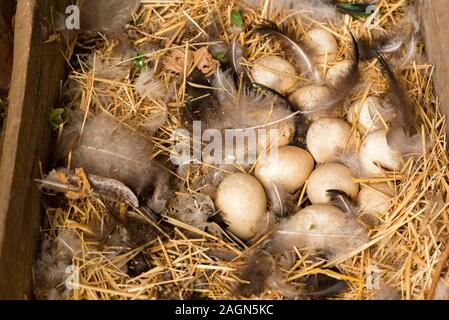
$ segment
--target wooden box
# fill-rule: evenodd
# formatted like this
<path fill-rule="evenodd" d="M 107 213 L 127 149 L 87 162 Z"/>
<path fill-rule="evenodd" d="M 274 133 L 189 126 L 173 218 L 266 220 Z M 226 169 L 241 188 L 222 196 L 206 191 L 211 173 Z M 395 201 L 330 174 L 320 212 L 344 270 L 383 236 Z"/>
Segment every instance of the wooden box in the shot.
<path fill-rule="evenodd" d="M 48 121 L 50 110 L 57 104 L 62 82 L 66 73 L 66 62 L 63 56 L 61 44 L 57 41 L 45 43 L 52 33 L 52 13 L 58 7 L 65 7 L 65 1 L 57 0 L 18 0 L 15 21 L 14 56 L 8 117 L 5 125 L 0 165 L 0 299 L 26 299 L 32 297 L 32 272 L 31 268 L 37 249 L 42 210 L 40 193 L 33 180 L 40 176 L 40 170 L 45 171 L 50 139 L 50 128 Z M 446 74 L 449 67 L 449 31 L 449 13 L 446 9 L 447 0 L 417 0 L 421 17 L 427 53 L 430 60 L 435 66 L 434 77 L 437 94 L 441 100 L 441 106 L 445 113 L 449 115 L 449 107 L 446 102 L 449 98 L 449 79 Z"/>

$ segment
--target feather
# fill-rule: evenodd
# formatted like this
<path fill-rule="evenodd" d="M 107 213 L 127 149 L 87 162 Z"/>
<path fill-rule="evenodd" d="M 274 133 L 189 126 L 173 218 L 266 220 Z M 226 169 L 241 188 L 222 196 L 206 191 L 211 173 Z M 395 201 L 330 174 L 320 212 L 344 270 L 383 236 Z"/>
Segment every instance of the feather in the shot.
<path fill-rule="evenodd" d="M 438 282 L 433 299 L 436 300 L 449 300 L 449 272 L 447 272 L 446 275 L 441 277 Z"/>
<path fill-rule="evenodd" d="M 275 272 L 275 262 L 272 256 L 268 253 L 262 250 L 256 250 L 248 255 L 245 260 L 246 266 L 240 271 L 239 277 L 246 282 L 239 282 L 236 288 L 236 293 L 243 297 L 249 298 L 254 295 L 261 295 L 267 288 L 267 282 L 270 277 L 272 277 Z"/>
<path fill-rule="evenodd" d="M 424 152 L 432 148 L 432 142 L 427 138 L 420 134 L 409 135 L 404 127 L 400 126 L 393 126 L 389 128 L 386 136 L 387 144 L 393 149 L 399 152 L 403 156 L 420 156 Z"/>
<path fill-rule="evenodd" d="M 322 80 L 318 71 L 314 66 L 312 60 L 313 52 L 304 45 L 285 30 L 279 29 L 273 22 L 266 22 L 265 25 L 258 29 L 259 33 L 273 35 L 281 39 L 283 45 L 287 52 L 296 59 L 300 70 L 306 70 L 309 77 L 311 76 L 316 85 L 321 87 L 319 98 L 310 98 L 309 105 L 303 113 L 307 118 L 314 118 L 314 115 L 332 113 L 335 107 L 340 107 L 342 102 L 348 95 L 358 82 L 359 76 L 359 64 L 360 58 L 359 45 L 357 40 L 350 30 L 348 29 L 353 45 L 348 57 L 348 66 L 345 72 L 341 72 L 337 78 L 330 81 L 326 79 Z M 305 110 L 303 106 L 297 104 L 294 93 L 290 98 L 290 100 L 298 110 Z"/>
<path fill-rule="evenodd" d="M 323 98 L 315 109 L 316 111 L 320 111 L 319 110 L 328 112 L 340 104 L 348 95 L 358 82 L 359 78 L 359 67 L 360 57 L 358 41 L 349 29 L 348 30 L 353 44 L 348 58 L 349 64 L 347 71 L 342 73 L 338 78 L 338 79 L 329 83 L 329 80 L 326 84 L 330 90 L 328 91 L 328 95 Z"/>
<path fill-rule="evenodd" d="M 390 119 L 390 127 L 387 133 L 387 142 L 390 147 L 404 156 L 418 156 L 431 148 L 433 144 L 428 137 L 423 138 L 423 136 L 417 132 L 418 117 L 414 106 L 407 92 L 406 86 L 400 80 L 385 56 L 376 45 L 369 45 L 364 43 L 364 58 L 372 58 L 376 57 L 379 61 L 383 70 L 389 79 L 390 85 L 389 93 L 385 99 L 390 110 L 388 116 Z"/>
<path fill-rule="evenodd" d="M 256 91 L 244 78 L 242 88 L 238 88 L 231 72 L 225 72 L 218 70 L 210 82 L 211 89 L 200 91 L 193 87 L 193 91 L 189 89 L 189 96 L 197 96 L 192 103 L 188 104 L 184 110 L 183 121 L 186 127 L 191 130 L 193 121 L 201 121 L 201 128 L 204 130 L 213 129 L 219 131 L 222 135 L 226 129 L 233 129 L 235 133 L 241 132 L 250 134 L 254 133 L 257 139 L 257 144 L 260 148 L 257 152 L 263 152 L 265 147 L 263 137 L 257 129 L 265 129 L 267 134 L 266 140 L 270 141 L 269 130 L 276 129 L 286 133 L 286 139 L 292 140 L 295 132 L 296 120 L 297 113 L 292 112 L 287 101 L 277 96 L 271 96 L 266 93 Z M 232 149 L 230 150 L 225 150 L 221 164 L 226 159 L 236 158 L 236 150 Z M 247 158 L 247 148 L 245 148 L 243 156 Z"/>
<path fill-rule="evenodd" d="M 125 185 L 121 182 L 116 180 L 88 174 L 87 177 L 94 191 L 94 196 L 107 199 L 107 200 L 122 201 L 134 207 L 139 207 L 139 202 L 135 194 Z M 40 186 L 41 189 L 47 189 L 56 192 L 66 193 L 70 191 L 75 192 L 79 190 L 75 173 L 64 169 L 57 169 L 68 177 L 68 184 L 63 182 L 57 178 L 54 170 L 42 180 L 36 179 Z"/>
<path fill-rule="evenodd" d="M 78 236 L 71 229 L 64 229 L 59 232 L 58 236 L 54 239 L 46 239 L 42 241 L 36 262 L 33 266 L 36 296 L 40 298 L 45 296 L 47 291 L 47 298 L 55 300 L 66 299 L 71 296 L 70 291 L 64 285 L 60 287 L 66 280 L 70 274 L 67 271 L 77 253 L 81 251 L 81 242 Z"/>
<path fill-rule="evenodd" d="M 152 99 L 157 100 L 167 96 L 167 93 L 162 83 L 154 77 L 154 72 L 150 69 L 146 69 L 138 76 L 135 82 L 136 91 L 140 97 L 144 98 L 148 97 Z"/>
<path fill-rule="evenodd" d="M 379 289 L 377 289 L 371 300 L 385 301 L 388 300 L 401 300 L 401 293 L 397 290 L 384 284 L 381 284 Z"/>
<path fill-rule="evenodd" d="M 231 59 L 233 68 L 236 75 L 240 75 L 240 74 L 244 73 L 243 64 L 243 50 L 242 48 L 236 40 L 235 39 L 232 43 L 231 48 Z"/>
<path fill-rule="evenodd" d="M 307 70 L 306 75 L 310 76 L 317 82 L 321 82 L 321 77 L 319 72 L 314 66 L 311 58 L 309 57 L 313 56 L 313 52 L 308 52 L 305 45 L 298 39 L 297 39 L 285 29 L 281 29 L 273 22 L 269 21 L 265 21 L 263 25 L 256 29 L 256 32 L 265 35 L 269 35 L 274 36 L 282 41 L 281 43 L 286 54 L 294 58 L 294 59 L 297 64 L 298 69 L 302 71 Z"/>
<path fill-rule="evenodd" d="M 348 287 L 346 281 L 342 280 L 338 280 L 329 276 L 322 274 L 318 274 L 307 277 L 305 289 L 306 295 L 312 299 L 324 299 L 328 298 L 333 297 L 345 291 Z"/>
<path fill-rule="evenodd" d="M 204 194 L 199 193 L 187 194 L 179 193 L 170 201 L 169 206 L 171 209 L 170 214 L 176 219 L 200 230 L 208 232 L 216 236 L 220 236 L 220 232 L 210 220 L 215 213 L 215 207 L 214 203 L 210 197 Z"/>
<path fill-rule="evenodd" d="M 299 292 L 286 284 L 282 279 L 280 271 L 272 255 L 263 249 L 256 249 L 245 255 L 244 267 L 239 270 L 238 271 L 239 278 L 244 281 L 238 283 L 234 290 L 236 294 L 242 297 L 249 298 L 253 296 L 258 296 L 265 292 L 266 290 L 271 289 L 279 290 L 288 297 L 293 298 L 298 296 Z"/>
<path fill-rule="evenodd" d="M 218 104 L 211 106 L 208 110 L 204 110 L 204 114 L 201 118 L 205 121 L 205 128 L 224 129 L 230 128 L 235 129 L 242 129 L 256 127 L 268 128 L 274 127 L 282 122 L 292 122 L 294 117 L 293 113 L 291 112 L 287 103 L 276 97 L 271 97 L 255 91 L 247 87 L 239 91 L 234 81 L 228 72 L 224 72 L 218 71 L 212 82 Z M 278 123 L 270 124 L 278 121 Z"/>
<path fill-rule="evenodd" d="M 59 148 L 59 154 L 62 159 L 67 159 L 71 150 L 71 166 L 79 168 L 83 168 L 90 174 L 120 181 L 131 189 L 138 197 L 143 207 L 147 207 L 151 210 L 158 213 L 162 212 L 165 207 L 167 201 L 171 196 L 171 190 L 168 169 L 157 161 L 152 159 L 152 144 L 147 139 L 121 124 L 117 123 L 103 114 L 99 114 L 87 119 L 83 128 L 82 119 L 78 116 L 72 117 L 71 123 L 64 133 Z"/>
<path fill-rule="evenodd" d="M 405 13 L 398 24 L 397 24 L 386 34 L 376 35 L 374 32 L 374 40 L 373 38 L 374 45 L 378 50 L 381 53 L 388 56 L 389 60 L 396 68 L 404 68 L 410 61 L 416 57 L 418 49 L 420 36 L 420 20 L 414 7 L 411 6 L 405 9 Z"/>
<path fill-rule="evenodd" d="M 286 203 L 285 203 L 288 195 L 282 188 L 275 183 L 271 183 L 271 184 L 266 190 L 271 205 L 270 210 L 278 216 L 284 216 L 286 213 Z"/>
<path fill-rule="evenodd" d="M 121 0 L 81 0 L 79 4 L 80 8 L 81 26 L 81 30 L 90 34 L 94 34 L 99 32 L 108 33 L 112 33 L 119 30 L 132 19 L 132 13 L 138 9 L 140 5 L 140 0 L 129 0 L 125 1 Z"/>
<path fill-rule="evenodd" d="M 352 3 L 348 3 L 332 0 L 272 0 L 271 3 L 273 8 L 277 10 L 299 11 L 312 17 L 317 20 L 331 20 L 334 22 L 342 22 L 343 18 L 343 14 L 348 14 L 356 18 L 359 17 L 366 17 L 371 14 L 369 10 L 372 3 L 360 3 L 356 4 Z M 258 8 L 261 2 L 257 0 L 242 0 L 243 5 L 252 8 Z"/>
<path fill-rule="evenodd" d="M 349 197 L 346 193 L 340 190 L 327 190 L 327 194 L 330 198 L 332 204 L 339 208 L 343 211 L 350 214 L 355 214 L 359 211 L 357 205 L 354 200 Z"/>
<path fill-rule="evenodd" d="M 384 71 L 389 78 L 390 82 L 390 90 L 387 99 L 394 108 L 395 109 L 393 123 L 404 128 L 407 132 L 409 134 L 413 132 L 413 129 L 416 125 L 417 121 L 417 117 L 415 109 L 412 104 L 404 86 L 399 80 L 387 60 L 383 54 L 379 53 L 378 55 L 378 59 Z"/>

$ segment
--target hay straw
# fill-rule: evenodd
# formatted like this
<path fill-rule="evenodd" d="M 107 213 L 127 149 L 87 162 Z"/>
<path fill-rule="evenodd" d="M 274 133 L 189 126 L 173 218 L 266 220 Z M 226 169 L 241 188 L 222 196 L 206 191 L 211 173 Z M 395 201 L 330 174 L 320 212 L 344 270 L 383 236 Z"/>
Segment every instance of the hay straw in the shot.
<path fill-rule="evenodd" d="M 291 258 L 293 262 L 288 268 L 283 268 L 285 281 L 299 288 L 308 276 L 322 274 L 349 282 L 349 289 L 337 299 L 369 299 L 376 293 L 367 286 L 367 269 L 372 265 L 380 273 L 381 283 L 398 291 L 404 299 L 423 299 L 431 297 L 439 277 L 448 267 L 444 265 L 443 246 L 447 254 L 449 234 L 448 195 L 449 190 L 445 131 L 446 121 L 439 108 L 439 101 L 434 94 L 432 80 L 433 66 L 413 60 L 400 72 L 407 85 L 422 123 L 422 131 L 436 142 L 431 150 L 418 159 L 408 161 L 400 172 L 388 173 L 384 177 L 355 180 L 360 183 L 389 182 L 395 189 L 395 197 L 390 209 L 380 216 L 380 224 L 369 229 L 370 241 L 337 261 L 310 262 L 308 250 L 295 250 Z M 167 212 L 162 220 L 176 230 L 170 238 L 163 237 L 129 252 L 111 258 L 104 252 L 98 251 L 83 236 L 90 221 L 103 218 L 109 213 L 98 200 L 68 201 L 67 207 L 47 208 L 46 220 L 41 234 L 48 239 L 56 237 L 58 230 L 72 228 L 79 235 L 83 250 L 75 255 L 74 262 L 80 271 L 81 286 L 71 294 L 73 299 L 186 299 L 199 296 L 211 299 L 237 299 L 232 287 L 240 281 L 236 272 L 242 264 L 242 258 L 248 249 L 244 244 L 221 229 L 219 235 L 213 235 L 176 220 Z M 235 8 L 234 2 L 203 0 L 177 1 L 145 1 L 129 29 L 135 31 L 134 45 L 139 46 L 162 40 L 166 46 L 151 52 L 144 52 L 146 62 L 160 67 L 162 57 L 177 48 L 183 51 L 211 44 L 202 38 L 207 32 L 208 13 L 217 9 L 220 22 L 227 30 L 226 38 L 239 37 L 246 47 L 245 64 L 249 67 L 259 57 L 269 54 L 285 56 L 277 42 L 272 40 L 266 41 L 249 30 L 237 35 L 228 14 Z M 170 136 L 180 125 L 180 115 L 184 102 L 187 71 L 180 77 L 163 69 L 158 78 L 176 97 L 176 101 L 168 104 L 168 122 L 151 137 L 142 131 L 140 125 L 155 115 L 160 108 L 158 101 L 138 97 L 133 86 L 134 72 L 128 77 L 117 81 L 98 78 L 80 59 L 80 65 L 69 77 L 78 84 L 81 93 L 65 107 L 77 106 L 86 112 L 102 110 L 154 141 L 157 155 L 168 158 L 172 143 Z M 352 43 L 343 27 L 336 27 L 295 13 L 285 17 L 272 10 L 266 1 L 260 12 L 245 11 L 245 25 L 253 27 L 260 17 L 286 22 L 299 34 L 314 26 L 326 28 L 337 37 L 341 51 L 338 55 L 342 60 Z M 373 29 L 368 29 L 362 20 L 345 19 L 356 36 L 372 38 L 372 32 L 385 32 L 401 19 L 410 1 L 381 0 L 379 5 L 382 16 Z M 362 78 L 360 88 L 350 100 L 385 94 L 388 89 L 388 82 L 376 61 L 361 64 Z M 122 271 L 122 267 L 141 251 L 151 255 L 152 264 L 149 270 L 134 278 Z M 190 166 L 182 180 L 188 192 L 197 192 L 190 188 L 202 173 L 201 163 Z M 95 54 L 105 59 L 111 52 L 113 44 L 101 38 L 95 45 Z M 282 291 L 270 290 L 261 295 L 259 299 L 282 299 Z M 306 200 L 305 188 L 299 191 L 298 210 Z M 234 257 L 230 260 L 217 258 L 215 252 L 227 252 Z M 105 94 L 110 99 L 105 102 L 100 98 Z M 328 270 L 330 266 L 336 267 L 335 271 Z M 132 58 L 119 63 L 132 62 Z"/>

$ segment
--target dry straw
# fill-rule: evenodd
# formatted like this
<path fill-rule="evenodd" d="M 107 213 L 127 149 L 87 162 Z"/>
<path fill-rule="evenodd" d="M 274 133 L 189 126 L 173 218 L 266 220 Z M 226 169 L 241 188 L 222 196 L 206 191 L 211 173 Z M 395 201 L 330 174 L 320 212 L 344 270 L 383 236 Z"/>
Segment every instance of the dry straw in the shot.
<path fill-rule="evenodd" d="M 367 285 L 368 272 L 374 267 L 379 274 L 382 287 L 397 290 L 403 299 L 423 299 L 431 296 L 441 274 L 448 271 L 443 259 L 443 251 L 449 243 L 449 220 L 447 207 L 448 177 L 445 130 L 445 121 L 434 93 L 431 79 L 433 67 L 421 61 L 412 61 L 401 71 L 422 122 L 422 129 L 435 143 L 431 150 L 418 159 L 409 161 L 400 172 L 375 179 L 359 179 L 363 183 L 386 181 L 396 190 L 392 206 L 381 218 L 381 224 L 369 228 L 370 242 L 336 261 L 313 261 L 307 258 L 310 252 L 297 250 L 287 259 L 294 262 L 287 268 L 282 270 L 284 281 L 300 290 L 307 276 L 321 274 L 348 281 L 349 289 L 337 299 L 370 299 L 378 292 Z M 176 220 L 167 212 L 162 219 L 175 230 L 170 238 L 161 236 L 133 250 L 111 257 L 104 247 L 102 251 L 88 236 L 92 221 L 103 221 L 109 212 L 106 204 L 96 199 L 68 201 L 67 206 L 47 209 L 42 234 L 43 238 L 54 238 L 61 229 L 73 229 L 81 240 L 81 252 L 76 252 L 73 262 L 80 270 L 80 287 L 71 293 L 73 299 L 188 299 L 194 297 L 203 297 L 211 299 L 235 299 L 233 288 L 240 280 L 236 271 L 242 265 L 247 246 L 217 227 L 220 234 L 213 235 Z M 165 70 L 162 57 L 175 50 L 185 51 L 208 45 L 205 35 L 211 12 L 219 12 L 217 23 L 229 31 L 221 36 L 225 39 L 237 38 L 246 46 L 245 63 L 249 66 L 258 57 L 269 54 L 284 55 L 276 41 L 266 41 L 249 31 L 240 33 L 231 22 L 230 15 L 236 5 L 231 1 L 196 0 L 180 1 L 146 1 L 127 28 L 132 37 L 133 45 L 142 48 L 146 63 L 159 72 L 158 79 L 176 99 L 168 103 L 168 115 L 166 123 L 152 136 L 139 129 L 140 125 L 160 112 L 163 105 L 156 99 L 140 98 L 133 85 L 134 73 L 119 81 L 101 79 L 80 59 L 70 76 L 80 87 L 80 91 L 65 106 L 85 110 L 102 110 L 154 141 L 158 156 L 168 156 L 171 145 L 170 134 L 180 126 L 180 115 L 184 104 L 186 78 Z M 286 22 L 299 35 L 312 26 L 320 26 L 332 32 L 338 39 L 341 50 L 339 56 L 341 60 L 352 43 L 343 27 L 317 21 L 298 13 L 293 13 L 288 17 L 275 12 L 266 4 L 262 12 L 245 11 L 245 26 L 253 26 L 260 17 Z M 371 38 L 373 32 L 384 32 L 399 22 L 409 5 L 408 1 L 381 0 L 380 5 L 381 18 L 374 30 L 366 28 L 363 20 L 345 19 L 356 36 Z M 388 88 L 387 78 L 383 75 L 377 62 L 373 61 L 361 65 L 362 80 L 360 88 L 351 100 L 373 94 L 384 94 Z M 151 269 L 144 273 L 131 278 L 122 267 L 140 252 L 145 252 L 151 256 Z M 78 45 L 93 51 L 100 59 L 107 59 L 116 44 L 103 38 L 93 44 L 79 38 Z M 197 192 L 192 187 L 208 168 L 193 164 L 183 177 L 176 177 L 183 181 L 187 192 Z M 269 299 L 281 299 L 284 294 L 273 289 L 256 298 Z M 160 39 L 166 47 L 154 49 L 151 43 Z M 300 191 L 298 206 L 305 201 L 306 195 Z M 110 99 L 101 99 L 106 94 Z"/>

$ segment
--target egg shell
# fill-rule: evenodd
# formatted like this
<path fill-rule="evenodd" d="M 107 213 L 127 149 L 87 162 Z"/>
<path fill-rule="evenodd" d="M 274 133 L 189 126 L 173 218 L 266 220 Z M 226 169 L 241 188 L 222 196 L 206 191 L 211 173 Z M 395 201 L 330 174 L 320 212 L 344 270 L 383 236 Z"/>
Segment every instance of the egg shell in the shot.
<path fill-rule="evenodd" d="M 373 96 L 368 96 L 365 100 L 359 99 L 353 102 L 350 107 L 347 114 L 347 121 L 352 124 L 356 121 L 363 133 L 377 130 L 381 129 L 385 127 L 380 117 L 380 115 L 385 122 L 391 120 L 388 112 L 384 108 L 382 104 L 384 102 L 379 97 Z"/>
<path fill-rule="evenodd" d="M 312 204 L 326 204 L 331 200 L 327 194 L 327 190 L 339 190 L 344 192 L 353 199 L 356 199 L 359 192 L 359 184 L 354 182 L 353 181 L 353 175 L 350 169 L 343 165 L 338 163 L 327 163 L 321 165 L 313 171 L 309 178 L 307 186 L 307 195 Z"/>
<path fill-rule="evenodd" d="M 355 218 L 345 213 L 337 207 L 329 205 L 311 205 L 301 210 L 281 223 L 278 228 L 274 233 L 271 244 L 273 248 L 281 252 L 289 251 L 295 248 L 301 249 L 324 250 L 334 258 L 340 257 L 365 243 L 367 238 L 366 230 L 358 223 Z"/>
<path fill-rule="evenodd" d="M 350 62 L 348 61 L 343 61 L 337 63 L 327 70 L 326 79 L 329 84 L 335 87 L 339 86 L 339 81 L 341 81 L 342 77 L 346 76 L 349 72 L 349 71 L 352 66 Z"/>
<path fill-rule="evenodd" d="M 300 148 L 292 146 L 284 146 L 286 147 L 279 148 L 276 156 L 269 157 L 267 156 L 260 159 L 255 169 L 255 175 L 264 186 L 268 188 L 274 183 L 275 183 L 287 192 L 291 193 L 303 186 L 312 171 L 314 167 L 314 161 L 309 152 Z"/>
<path fill-rule="evenodd" d="M 327 98 L 331 93 L 331 91 L 328 86 L 322 85 L 308 85 L 298 89 L 292 93 L 289 97 L 290 102 L 292 102 L 296 108 L 300 110 L 305 112 L 305 117 L 309 113 L 315 109 L 320 107 L 320 101 Z"/>
<path fill-rule="evenodd" d="M 298 81 L 298 75 L 294 66 L 287 60 L 278 56 L 272 56 L 262 56 L 255 61 L 251 71 L 251 74 L 255 83 L 263 85 L 280 93 L 284 94 L 291 90 L 295 86 Z"/>
<path fill-rule="evenodd" d="M 362 185 L 359 193 L 357 198 L 359 207 L 362 214 L 366 213 L 370 213 L 377 214 L 386 212 L 390 207 L 391 199 L 394 194 L 394 192 L 390 186 L 386 183 L 380 183 L 378 184 L 366 185 Z"/>
<path fill-rule="evenodd" d="M 261 131 L 256 130 L 257 139 L 259 148 L 259 152 L 267 151 L 271 147 L 280 147 L 285 146 L 289 144 L 293 141 L 295 134 L 296 130 L 296 126 L 295 122 L 293 118 L 291 118 L 278 123 L 277 124 L 267 128 L 266 134 L 262 134 Z M 277 137 L 275 142 L 271 141 L 269 129 L 273 129 L 277 130 Z"/>
<path fill-rule="evenodd" d="M 257 179 L 247 174 L 241 173 L 235 173 L 225 178 L 221 183 L 218 188 L 216 196 L 216 204 L 220 211 L 231 232 L 243 240 L 248 240 L 255 236 L 258 232 L 267 210 L 267 200 L 265 192 L 262 186 Z"/>
<path fill-rule="evenodd" d="M 322 28 L 314 28 L 307 32 L 307 45 L 311 50 L 313 54 L 313 59 L 316 64 L 323 64 L 326 60 L 328 64 L 337 60 L 339 50 L 337 41 L 333 34 L 326 30 Z"/>
<path fill-rule="evenodd" d="M 375 176 L 382 175 L 382 170 L 376 164 L 376 163 L 387 169 L 394 171 L 400 170 L 402 166 L 402 161 L 400 153 L 390 148 L 387 142 L 386 133 L 387 135 L 387 130 L 381 129 L 369 133 L 363 140 L 359 153 L 360 162 L 365 175 L 372 177 Z"/>
<path fill-rule="evenodd" d="M 340 159 L 340 155 L 346 150 L 348 150 L 353 147 L 355 143 L 355 139 L 351 134 L 351 126 L 343 120 L 331 117 L 323 117 L 313 122 L 309 128 L 306 139 L 308 149 L 317 163 L 321 163 L 339 161 Z"/>

